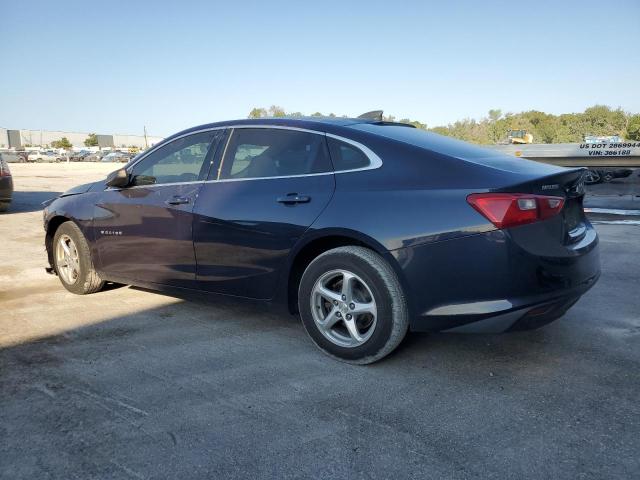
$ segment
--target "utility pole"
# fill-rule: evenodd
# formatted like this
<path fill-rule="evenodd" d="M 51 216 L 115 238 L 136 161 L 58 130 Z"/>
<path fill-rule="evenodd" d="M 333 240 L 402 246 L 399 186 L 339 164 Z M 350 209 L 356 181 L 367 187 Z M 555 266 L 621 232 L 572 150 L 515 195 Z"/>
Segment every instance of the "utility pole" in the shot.
<path fill-rule="evenodd" d="M 144 134 L 145 146 L 145 150 L 148 149 L 148 145 L 147 136 L 146 126 L 143 126 Z"/>

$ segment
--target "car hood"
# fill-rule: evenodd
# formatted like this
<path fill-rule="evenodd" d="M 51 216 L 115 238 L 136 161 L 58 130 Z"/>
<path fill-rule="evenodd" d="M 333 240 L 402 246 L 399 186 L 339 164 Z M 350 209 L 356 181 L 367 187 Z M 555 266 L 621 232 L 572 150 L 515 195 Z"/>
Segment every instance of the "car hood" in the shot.
<path fill-rule="evenodd" d="M 60 197 L 64 197 L 72 195 L 76 195 L 85 193 L 91 190 L 92 187 L 97 183 L 102 183 L 100 182 L 91 182 L 93 183 L 89 183 L 76 186 L 64 192 L 60 195 Z"/>
<path fill-rule="evenodd" d="M 100 181 L 78 185 L 71 188 L 64 192 L 58 196 L 42 202 L 43 207 L 47 207 L 57 199 L 70 196 L 83 194 L 93 190 L 100 189 L 104 189 L 105 185 L 105 180 Z"/>

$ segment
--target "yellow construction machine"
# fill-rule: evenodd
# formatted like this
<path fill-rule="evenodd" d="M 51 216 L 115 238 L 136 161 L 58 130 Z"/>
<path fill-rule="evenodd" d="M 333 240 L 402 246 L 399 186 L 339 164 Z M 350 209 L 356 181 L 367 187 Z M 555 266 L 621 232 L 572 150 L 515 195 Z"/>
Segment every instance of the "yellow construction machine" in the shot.
<path fill-rule="evenodd" d="M 508 144 L 529 144 L 533 142 L 533 135 L 529 133 L 525 130 L 507 130 L 508 140 Z"/>

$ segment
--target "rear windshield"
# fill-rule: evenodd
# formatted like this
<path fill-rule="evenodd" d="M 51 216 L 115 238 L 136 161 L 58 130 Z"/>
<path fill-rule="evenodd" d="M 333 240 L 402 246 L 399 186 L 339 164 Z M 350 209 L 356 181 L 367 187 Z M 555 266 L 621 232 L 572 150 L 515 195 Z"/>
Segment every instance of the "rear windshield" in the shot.
<path fill-rule="evenodd" d="M 479 147 L 466 142 L 416 128 L 408 128 L 403 126 L 364 124 L 357 124 L 350 127 L 429 150 L 441 154 L 502 170 L 521 173 L 551 174 L 557 172 L 560 168 L 507 155 L 492 149 Z"/>

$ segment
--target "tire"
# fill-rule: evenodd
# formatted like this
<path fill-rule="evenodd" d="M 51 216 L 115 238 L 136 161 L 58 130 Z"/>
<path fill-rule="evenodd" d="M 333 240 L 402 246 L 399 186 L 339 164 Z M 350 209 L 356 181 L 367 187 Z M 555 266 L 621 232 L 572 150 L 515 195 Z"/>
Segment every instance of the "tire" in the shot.
<path fill-rule="evenodd" d="M 595 170 L 587 170 L 585 183 L 589 185 L 601 183 L 602 182 L 602 178 L 599 171 Z"/>
<path fill-rule="evenodd" d="M 10 203 L 11 202 L 0 202 L 0 212 L 5 212 L 9 209 Z"/>
<path fill-rule="evenodd" d="M 70 292 L 81 295 L 94 293 L 102 289 L 104 282 L 95 271 L 86 239 L 77 225 L 71 221 L 67 221 L 59 226 L 54 236 L 52 247 L 54 269 L 64 287 Z M 62 239 L 71 255 L 67 258 L 63 257 L 63 248 L 60 243 Z M 63 267 L 64 263 L 74 267 Z"/>
<path fill-rule="evenodd" d="M 298 305 L 303 325 L 313 341 L 323 352 L 336 359 L 353 364 L 368 364 L 378 361 L 393 351 L 405 337 L 409 322 L 408 308 L 403 290 L 396 274 L 392 268 L 381 256 L 369 249 L 357 246 L 347 246 L 333 249 L 320 255 L 311 262 L 303 273 L 298 290 Z M 348 290 L 342 289 L 346 278 L 351 278 Z M 346 300 L 343 293 L 348 293 Z"/>

